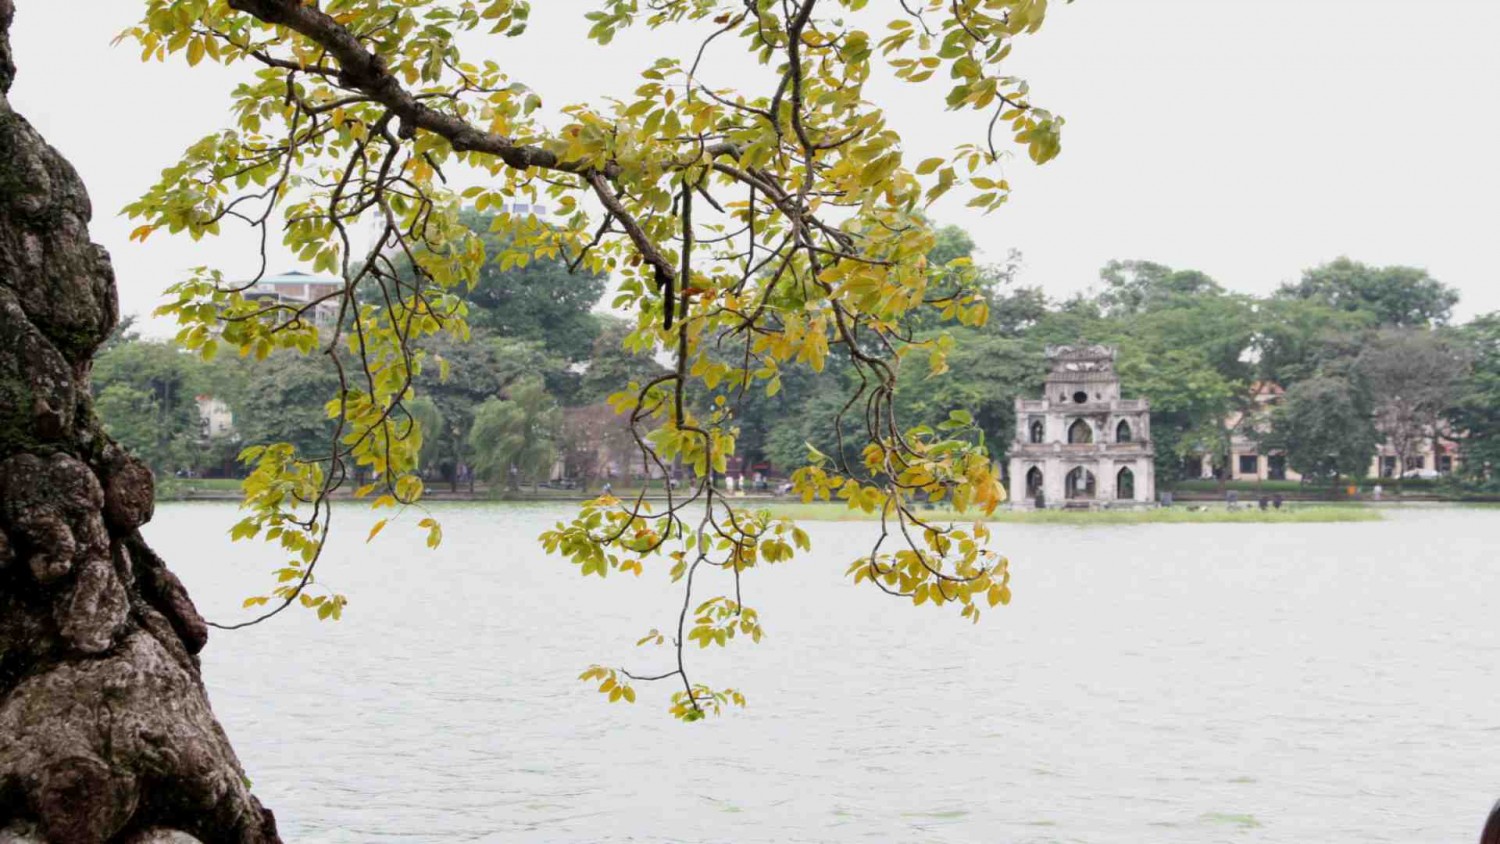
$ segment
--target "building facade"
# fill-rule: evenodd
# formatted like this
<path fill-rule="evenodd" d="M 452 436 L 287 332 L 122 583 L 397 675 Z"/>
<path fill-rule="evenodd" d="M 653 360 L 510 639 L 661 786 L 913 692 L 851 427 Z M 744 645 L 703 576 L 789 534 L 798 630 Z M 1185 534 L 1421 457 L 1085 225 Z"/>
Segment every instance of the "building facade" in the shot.
<path fill-rule="evenodd" d="M 1257 432 L 1269 430 L 1271 413 L 1284 396 L 1284 388 L 1269 382 L 1256 382 L 1251 388 L 1253 402 L 1249 418 L 1235 412 L 1224 419 L 1225 427 L 1232 432 L 1227 466 L 1221 465 L 1222 457 L 1200 453 L 1189 454 L 1184 460 L 1183 477 L 1218 480 L 1221 476 L 1235 481 L 1302 480 L 1302 476 L 1288 465 L 1285 455 L 1277 450 L 1265 448 L 1259 444 Z M 1445 429 L 1423 437 L 1401 467 L 1394 446 L 1388 441 L 1379 444 L 1366 474 L 1369 478 L 1378 480 L 1393 479 L 1398 476 L 1430 478 L 1455 472 L 1461 465 L 1460 441 Z"/>
<path fill-rule="evenodd" d="M 1263 448 L 1259 445 L 1257 431 L 1269 430 L 1271 413 L 1286 392 L 1278 385 L 1270 382 L 1258 381 L 1250 386 L 1252 402 L 1248 414 L 1231 413 L 1224 420 L 1224 425 L 1231 433 L 1228 467 L 1218 465 L 1223 458 L 1201 453 L 1193 453 L 1184 458 L 1183 478 L 1216 479 L 1227 471 L 1229 480 L 1279 480 L 1300 481 L 1302 476 L 1289 466 L 1283 452 Z"/>
<path fill-rule="evenodd" d="M 1041 400 L 1016 399 L 1017 437 L 1010 450 L 1009 470 L 1014 507 L 1112 506 L 1145 504 L 1155 501 L 1154 448 L 1151 441 L 1149 402 L 1142 399 L 1124 399 L 1115 366 L 1116 348 L 1102 345 L 1051 346 L 1045 351 L 1050 368 Z"/>
<path fill-rule="evenodd" d="M 1388 441 L 1379 445 L 1369 473 L 1371 478 L 1394 479 L 1398 474 L 1407 477 L 1433 478 L 1454 473 L 1462 467 L 1461 442 L 1445 430 L 1435 435 L 1429 434 L 1418 443 L 1416 449 L 1405 457 L 1404 466 L 1398 469 L 1398 457 L 1395 447 Z"/>
<path fill-rule="evenodd" d="M 205 439 L 220 439 L 234 436 L 235 432 L 232 410 L 226 402 L 214 396 L 204 394 L 195 397 L 202 427 L 202 433 Z"/>
<path fill-rule="evenodd" d="M 312 308 L 311 319 L 320 328 L 329 327 L 336 321 L 341 303 L 336 297 L 344 288 L 344 281 L 340 277 L 313 275 L 296 271 L 291 271 L 283 274 L 263 277 L 243 291 L 245 297 L 269 305 L 281 304 L 295 307 L 315 303 Z"/>

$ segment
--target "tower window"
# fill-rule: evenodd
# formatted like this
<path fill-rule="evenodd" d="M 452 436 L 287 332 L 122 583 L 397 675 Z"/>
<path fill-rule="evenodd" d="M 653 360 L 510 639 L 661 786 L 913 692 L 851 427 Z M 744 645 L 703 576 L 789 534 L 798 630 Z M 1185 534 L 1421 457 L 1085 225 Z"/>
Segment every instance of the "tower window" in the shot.
<path fill-rule="evenodd" d="M 1074 444 L 1085 444 L 1093 442 L 1093 433 L 1091 428 L 1087 422 L 1081 418 L 1072 423 L 1068 430 L 1068 442 Z"/>
<path fill-rule="evenodd" d="M 1088 394 L 1083 391 L 1078 391 L 1073 394 L 1073 402 L 1080 404 L 1087 402 L 1088 398 Z"/>

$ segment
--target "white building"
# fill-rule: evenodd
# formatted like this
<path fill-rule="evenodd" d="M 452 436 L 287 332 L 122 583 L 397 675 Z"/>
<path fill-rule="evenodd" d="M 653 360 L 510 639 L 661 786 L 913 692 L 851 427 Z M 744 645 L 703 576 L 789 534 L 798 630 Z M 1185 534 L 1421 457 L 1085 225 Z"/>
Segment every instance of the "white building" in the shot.
<path fill-rule="evenodd" d="M 1216 479 L 1227 473 L 1227 479 L 1238 481 L 1279 480 L 1300 481 L 1303 477 L 1289 466 L 1283 452 L 1262 448 L 1257 441 L 1256 431 L 1269 430 L 1271 413 L 1286 393 L 1280 385 L 1268 382 L 1256 382 L 1251 387 L 1253 403 L 1250 419 L 1234 412 L 1224 420 L 1225 427 L 1232 431 L 1228 467 L 1219 465 L 1220 457 L 1201 453 L 1190 454 L 1185 460 L 1184 474 L 1189 477 Z M 1429 477 L 1449 474 L 1461 465 L 1460 441 L 1445 428 L 1434 435 L 1431 431 L 1419 441 L 1414 451 L 1405 457 L 1405 465 L 1398 470 L 1398 458 L 1394 446 L 1388 441 L 1378 444 L 1367 473 L 1371 479 L 1394 479 L 1399 473 L 1411 477 Z"/>
<path fill-rule="evenodd" d="M 344 280 L 336 276 L 322 276 L 293 271 L 278 275 L 264 276 L 242 293 L 246 298 L 270 304 L 283 304 L 295 307 L 315 302 L 311 316 L 316 325 L 321 328 L 332 325 L 337 318 L 341 302 L 337 296 L 345 286 Z"/>
<path fill-rule="evenodd" d="M 1051 367 L 1041 400 L 1016 399 L 1017 438 L 1010 451 L 1009 469 L 1015 507 L 1116 506 L 1149 503 L 1155 500 L 1154 449 L 1151 443 L 1149 402 L 1142 399 L 1123 399 L 1114 365 L 1116 349 L 1107 345 L 1047 347 L 1046 354 Z"/>
<path fill-rule="evenodd" d="M 196 399 L 204 437 L 210 439 L 218 439 L 233 436 L 235 432 L 232 411 L 226 402 L 210 395 L 198 395 Z"/>
<path fill-rule="evenodd" d="M 1252 403 L 1248 416 L 1237 412 L 1229 414 L 1222 424 L 1231 432 L 1229 462 L 1227 469 L 1229 480 L 1301 480 L 1301 475 L 1289 467 L 1284 453 L 1260 447 L 1256 432 L 1268 430 L 1272 411 L 1286 393 L 1278 384 L 1258 380 L 1250 386 Z M 1208 454 L 1194 453 L 1184 458 L 1184 476 L 1213 480 L 1226 471 L 1225 467 L 1216 464 L 1223 458 Z"/>

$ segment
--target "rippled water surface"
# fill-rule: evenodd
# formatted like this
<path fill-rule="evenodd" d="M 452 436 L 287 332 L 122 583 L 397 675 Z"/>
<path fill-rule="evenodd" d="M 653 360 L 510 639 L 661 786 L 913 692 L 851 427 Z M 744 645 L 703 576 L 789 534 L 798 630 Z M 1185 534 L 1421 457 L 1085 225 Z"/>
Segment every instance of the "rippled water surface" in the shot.
<path fill-rule="evenodd" d="M 533 541 L 564 509 L 457 505 L 439 509 L 447 534 L 441 550 L 426 551 L 416 530 L 393 525 L 366 547 L 367 514 L 350 509 L 321 575 L 352 599 L 343 623 L 319 624 L 303 611 L 247 631 L 215 634 L 204 659 L 214 704 L 263 800 L 276 811 L 287 841 L 1470 842 L 1500 789 L 1500 510 L 1445 508 L 1392 510 L 1384 523 L 1117 527 L 998 526 L 997 542 L 1011 558 L 1016 600 L 974 627 L 950 612 L 899 604 L 842 580 L 845 564 L 870 535 L 868 523 L 811 523 L 815 554 L 747 577 L 745 602 L 763 614 L 766 640 L 693 656 L 702 681 L 744 688 L 751 706 L 713 722 L 681 726 L 665 715 L 667 688 L 642 687 L 637 705 L 610 704 L 574 677 L 593 661 L 648 670 L 666 665 L 667 653 L 632 646 L 645 631 L 675 619 L 664 573 L 585 580 Z M 236 510 L 228 505 L 163 505 L 147 534 L 182 575 L 206 616 L 236 620 L 241 598 L 265 590 L 270 549 L 226 540 Z"/>

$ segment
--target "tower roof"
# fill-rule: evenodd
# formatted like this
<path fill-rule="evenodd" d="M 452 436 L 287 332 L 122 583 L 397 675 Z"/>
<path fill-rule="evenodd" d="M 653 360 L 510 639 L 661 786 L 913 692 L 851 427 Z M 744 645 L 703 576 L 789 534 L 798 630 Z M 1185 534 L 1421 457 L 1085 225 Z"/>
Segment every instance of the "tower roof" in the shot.
<path fill-rule="evenodd" d="M 1113 346 L 1100 344 L 1050 345 L 1046 347 L 1045 352 L 1046 358 L 1053 363 L 1071 361 L 1114 361 L 1117 354 L 1117 348 Z"/>
<path fill-rule="evenodd" d="M 1108 382 L 1116 380 L 1114 365 L 1117 351 L 1115 347 L 1106 345 L 1080 345 L 1048 346 L 1045 351 L 1051 368 L 1046 381 L 1063 380 L 1070 382 Z"/>

